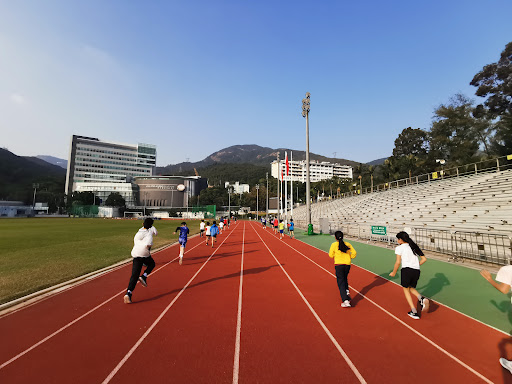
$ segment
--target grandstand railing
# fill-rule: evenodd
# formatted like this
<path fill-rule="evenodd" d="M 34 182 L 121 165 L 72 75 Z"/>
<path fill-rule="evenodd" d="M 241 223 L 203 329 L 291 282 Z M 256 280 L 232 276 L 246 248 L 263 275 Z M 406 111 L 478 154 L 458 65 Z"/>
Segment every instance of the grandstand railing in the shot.
<path fill-rule="evenodd" d="M 372 188 L 366 187 L 362 190 L 357 189 L 344 193 L 340 193 L 341 197 L 345 197 L 382 191 L 394 188 L 398 188 L 414 184 L 428 183 L 444 179 L 482 173 L 496 172 L 512 168 L 512 155 L 497 157 L 496 158 L 468 164 L 451 168 L 447 168 L 441 167 L 436 171 L 420 175 L 400 179 L 377 185 Z"/>
<path fill-rule="evenodd" d="M 450 256 L 448 260 L 457 261 L 468 259 L 502 265 L 510 265 L 512 260 L 512 236 L 501 234 L 484 233 L 461 231 L 453 231 L 441 229 L 411 227 L 406 230 L 422 249 L 443 254 Z M 372 233 L 371 225 L 354 223 L 342 224 L 330 220 L 329 225 L 329 233 L 333 235 L 335 231 L 340 230 L 347 236 L 362 240 L 385 243 L 389 246 L 397 244 L 396 234 L 405 229 L 401 227 L 386 226 L 386 235 L 377 235 Z M 307 225 L 306 221 L 294 220 L 297 227 L 304 229 Z"/>

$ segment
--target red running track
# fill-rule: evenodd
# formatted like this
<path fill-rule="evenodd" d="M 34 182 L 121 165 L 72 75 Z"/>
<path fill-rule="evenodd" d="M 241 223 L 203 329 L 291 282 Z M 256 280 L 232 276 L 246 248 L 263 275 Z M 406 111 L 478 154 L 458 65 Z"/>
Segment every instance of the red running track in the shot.
<path fill-rule="evenodd" d="M 189 239 L 183 265 L 176 263 L 177 245 L 153 255 L 158 265 L 148 279 L 148 289 L 138 285 L 133 296 L 134 303 L 126 306 L 122 300 L 131 270 L 130 264 L 0 318 L 3 340 L 0 352 L 0 383 L 125 383 L 154 382 L 192 383 L 450 383 L 489 383 L 512 382 L 512 376 L 497 363 L 500 356 L 512 357 L 512 346 L 508 336 L 435 302 L 419 322 L 406 316 L 407 307 L 401 287 L 353 265 L 349 278 L 355 308 L 341 308 L 332 262 L 324 252 L 296 240 L 278 240 L 271 230 L 249 222 L 240 222 L 220 235 L 215 248 L 207 247 L 199 237 Z"/>

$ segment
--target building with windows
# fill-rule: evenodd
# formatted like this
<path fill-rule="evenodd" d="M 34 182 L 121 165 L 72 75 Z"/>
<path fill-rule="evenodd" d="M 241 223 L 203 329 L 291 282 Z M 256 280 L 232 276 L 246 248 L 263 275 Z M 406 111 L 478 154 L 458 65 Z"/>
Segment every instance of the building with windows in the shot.
<path fill-rule="evenodd" d="M 71 141 L 67 170 L 65 192 L 68 196 L 77 191 L 90 191 L 96 194 L 103 202 L 111 192 L 119 192 L 125 199 L 128 205 L 136 205 L 137 185 L 132 182 L 135 177 L 142 176 L 152 176 L 156 165 L 156 146 L 148 144 L 141 144 L 133 145 L 102 141 L 96 138 L 73 135 Z"/>
<path fill-rule="evenodd" d="M 310 160 L 310 181 L 313 182 L 330 179 L 334 177 L 338 177 L 342 179 L 353 179 L 353 171 L 351 166 L 336 164 L 338 163 L 321 162 Z M 282 171 L 286 181 L 293 181 L 306 182 L 306 160 L 293 161 L 289 161 L 289 175 L 286 177 L 286 165 L 285 160 L 280 160 L 279 162 L 276 160 L 271 163 L 271 173 L 272 177 L 276 178 L 280 177 Z"/>

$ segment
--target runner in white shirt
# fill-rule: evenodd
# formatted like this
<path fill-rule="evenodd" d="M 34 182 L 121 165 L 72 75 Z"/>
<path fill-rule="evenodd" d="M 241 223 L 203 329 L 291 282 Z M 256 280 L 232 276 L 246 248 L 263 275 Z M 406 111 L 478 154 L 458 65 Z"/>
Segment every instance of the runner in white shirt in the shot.
<path fill-rule="evenodd" d="M 496 281 L 493 280 L 490 272 L 486 270 L 481 270 L 480 273 L 491 285 L 504 294 L 508 294 L 511 290 L 512 282 L 512 265 L 507 265 L 500 268 L 498 272 L 496 277 Z M 508 360 L 504 358 L 500 358 L 499 361 L 501 365 L 511 373 L 512 373 L 512 361 Z"/>
<path fill-rule="evenodd" d="M 134 245 L 131 254 L 133 258 L 132 273 L 128 286 L 126 295 L 124 297 L 124 303 L 129 304 L 132 302 L 132 293 L 135 287 L 138 280 L 145 287 L 147 287 L 147 277 L 151 272 L 155 266 L 155 262 L 151 256 L 150 252 L 153 242 L 153 236 L 157 232 L 153 226 L 153 219 L 149 218 L 145 218 L 143 226 L 139 230 L 134 237 Z M 139 276 L 143 266 L 146 265 L 146 269 L 143 274 Z"/>
<path fill-rule="evenodd" d="M 411 310 L 408 314 L 412 319 L 421 319 L 413 302 L 411 294 L 415 295 L 418 299 L 423 311 L 428 310 L 429 304 L 429 300 L 421 295 L 416 289 L 417 283 L 420 276 L 420 266 L 427 261 L 427 260 L 420 248 L 412 240 L 406 232 L 402 231 L 396 235 L 399 246 L 395 248 L 396 260 L 393 271 L 388 275 L 394 278 L 401 264 L 401 284 L 403 288 L 404 294 Z"/>
<path fill-rule="evenodd" d="M 205 229 L 206 241 L 206 245 L 208 245 L 209 240 L 211 237 L 210 229 L 211 227 L 209 222 L 207 222 L 206 225 Z"/>
<path fill-rule="evenodd" d="M 200 224 L 200 237 L 202 237 L 206 234 L 204 234 L 205 228 L 205 224 L 204 219 L 203 219 Z"/>
<path fill-rule="evenodd" d="M 221 219 L 219 223 L 220 233 L 222 233 L 224 225 L 224 223 L 222 219 Z"/>

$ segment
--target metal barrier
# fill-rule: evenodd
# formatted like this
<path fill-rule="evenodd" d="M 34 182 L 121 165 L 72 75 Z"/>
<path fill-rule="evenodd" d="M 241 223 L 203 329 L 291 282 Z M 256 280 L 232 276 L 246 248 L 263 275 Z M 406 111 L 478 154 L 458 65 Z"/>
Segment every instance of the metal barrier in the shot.
<path fill-rule="evenodd" d="M 512 263 L 512 236 L 499 234 L 458 231 L 451 231 L 442 229 L 410 227 L 406 230 L 421 249 L 445 254 L 450 256 L 449 261 L 463 261 L 469 259 L 501 265 L 508 265 Z M 405 229 L 401 227 L 386 226 L 386 235 L 379 235 L 372 233 L 371 225 L 354 223 L 342 223 L 329 221 L 329 233 L 333 235 L 335 231 L 340 230 L 347 236 L 353 237 L 362 240 L 385 243 L 392 245 L 397 244 L 395 234 Z M 298 220 L 294 222 L 298 228 L 305 229 L 306 221 Z"/>

